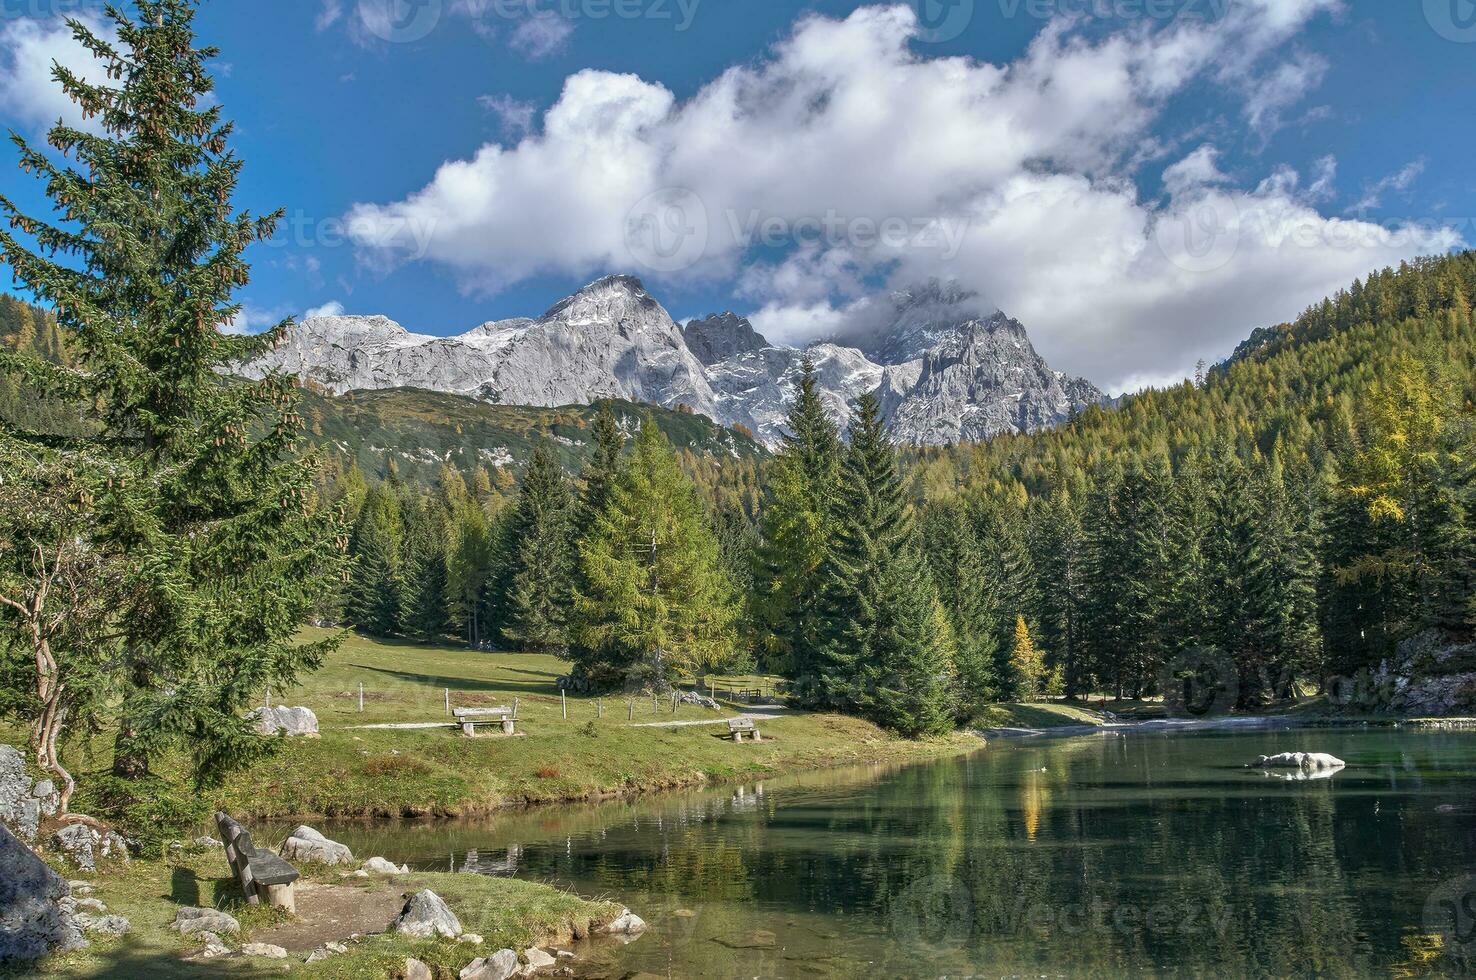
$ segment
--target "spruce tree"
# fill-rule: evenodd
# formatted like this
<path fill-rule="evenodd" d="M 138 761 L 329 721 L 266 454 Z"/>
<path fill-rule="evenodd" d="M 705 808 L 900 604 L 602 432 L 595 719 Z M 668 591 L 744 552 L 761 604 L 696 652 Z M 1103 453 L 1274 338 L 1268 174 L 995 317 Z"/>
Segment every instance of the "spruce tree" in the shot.
<path fill-rule="evenodd" d="M 110 84 L 91 84 L 63 66 L 53 69 L 59 85 L 101 132 L 87 132 L 60 124 L 49 131 L 50 154 L 14 136 L 22 169 L 39 174 L 60 220 L 51 224 L 0 195 L 7 223 L 37 242 L 38 251 L 0 230 L 0 255 L 22 287 L 53 308 L 75 368 L 27 366 L 30 381 L 46 392 L 85 407 L 93 432 L 74 446 L 110 458 L 117 476 L 99 505 L 106 546 L 132 555 L 129 592 L 140 598 L 115 612 L 122 649 L 114 769 L 121 777 L 146 777 L 152 760 L 173 749 L 189 752 L 195 781 L 206 784 L 271 748 L 242 715 L 268 685 L 281 689 L 320 662 L 335 641 L 301 645 L 294 639 L 299 625 L 342 558 L 336 516 L 313 509 L 314 465 L 303 453 L 294 379 L 277 376 L 242 384 L 224 377 L 230 366 L 259 355 L 281 339 L 286 323 L 255 339 L 219 330 L 242 312 L 231 295 L 249 279 L 243 251 L 272 233 L 281 212 L 264 218 L 233 212 L 231 200 L 241 170 L 206 64 L 218 52 L 195 46 L 192 3 L 182 0 L 138 0 L 136 20 L 109 7 L 116 43 L 71 20 L 73 35 L 101 64 Z"/>
<path fill-rule="evenodd" d="M 955 500 L 930 505 L 925 512 L 922 527 L 923 549 L 941 607 L 945 612 L 954 640 L 954 661 L 958 683 L 956 705 L 962 721 L 999 697 L 997 666 L 1000 600 L 996 580 L 989 574 L 982 549 L 968 515 L 967 505 Z"/>
<path fill-rule="evenodd" d="M 399 499 L 393 488 L 386 484 L 379 484 L 368 491 L 351 536 L 351 550 L 355 558 L 346 592 L 346 614 L 350 623 L 369 635 L 388 638 L 400 632 L 402 609 L 402 585 L 404 528 Z"/>
<path fill-rule="evenodd" d="M 572 522 L 574 501 L 562 468 L 546 444 L 536 447 L 510 519 L 508 558 L 511 568 L 508 578 L 507 619 L 503 633 L 505 643 L 538 652 L 563 652 L 568 644 L 567 628 L 573 588 L 574 546 Z"/>
<path fill-rule="evenodd" d="M 756 563 L 755 579 L 758 592 L 754 604 L 761 652 L 767 666 L 785 669 L 802 686 L 812 685 L 816 677 L 815 652 L 819 649 L 822 612 L 819 605 L 824 564 L 831 544 L 832 510 L 835 501 L 841 454 L 840 437 L 820 398 L 813 363 L 807 355 L 801 362 L 796 399 L 789 412 L 784 443 L 769 469 L 761 525 L 762 543 Z"/>
<path fill-rule="evenodd" d="M 734 648 L 735 596 L 723 570 L 716 540 L 694 484 L 682 472 L 675 452 L 648 415 L 608 494 L 604 507 L 580 546 L 581 574 L 575 589 L 572 651 L 576 682 L 595 689 L 668 688 L 684 670 L 702 672 L 731 658 Z"/>
<path fill-rule="evenodd" d="M 440 642 L 450 630 L 449 575 L 448 565 L 449 514 L 444 504 L 436 496 L 415 494 L 405 509 L 402 554 L 400 627 L 406 635 L 425 642 Z"/>

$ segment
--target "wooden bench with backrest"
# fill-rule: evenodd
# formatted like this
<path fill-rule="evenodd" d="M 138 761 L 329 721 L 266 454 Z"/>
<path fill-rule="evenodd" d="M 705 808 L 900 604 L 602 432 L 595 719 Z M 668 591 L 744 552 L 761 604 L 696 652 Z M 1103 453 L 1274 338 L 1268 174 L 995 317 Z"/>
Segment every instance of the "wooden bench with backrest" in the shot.
<path fill-rule="evenodd" d="M 283 859 L 270 851 L 256 848 L 248 831 L 224 811 L 215 814 L 218 831 L 224 847 L 227 861 L 249 904 L 260 904 L 263 898 L 273 906 L 295 913 L 294 883 L 300 876 L 299 872 Z"/>
<path fill-rule="evenodd" d="M 742 742 L 745 735 L 751 734 L 753 741 L 761 741 L 761 734 L 751 718 L 735 718 L 728 721 L 728 728 L 731 738 L 736 742 Z"/>
<path fill-rule="evenodd" d="M 477 735 L 475 729 L 478 724 L 500 724 L 503 735 L 515 734 L 516 709 L 504 706 L 483 708 L 455 708 L 453 713 L 462 726 L 463 734 L 469 737 Z"/>

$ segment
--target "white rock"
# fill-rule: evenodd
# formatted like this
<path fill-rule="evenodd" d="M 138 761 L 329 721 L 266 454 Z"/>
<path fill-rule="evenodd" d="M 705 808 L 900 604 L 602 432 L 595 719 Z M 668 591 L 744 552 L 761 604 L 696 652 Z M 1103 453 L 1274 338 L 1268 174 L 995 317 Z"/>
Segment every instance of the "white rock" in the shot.
<path fill-rule="evenodd" d="M 481 935 L 473 933 L 464 933 L 457 938 L 457 942 L 472 945 L 483 945 L 484 939 Z"/>
<path fill-rule="evenodd" d="M 399 980 L 434 980 L 434 976 L 428 965 L 416 958 L 407 958 L 400 972 Z"/>
<path fill-rule="evenodd" d="M 488 957 L 476 959 L 459 973 L 460 980 L 507 980 L 520 972 L 520 964 L 516 953 L 511 949 L 502 949 Z"/>
<path fill-rule="evenodd" d="M 232 916 L 220 910 L 191 907 L 185 907 L 177 910 L 176 917 L 170 928 L 187 935 L 217 934 L 226 933 L 234 935 L 240 932 L 240 923 Z"/>
<path fill-rule="evenodd" d="M 453 940 L 463 933 L 461 923 L 442 898 L 428 888 L 415 894 L 407 901 L 400 914 L 390 926 L 394 931 L 421 938 L 437 935 Z"/>
<path fill-rule="evenodd" d="M 294 861 L 325 864 L 331 866 L 352 863 L 353 857 L 349 848 L 343 844 L 330 840 L 311 827 L 298 826 L 282 845 L 281 856 L 288 861 Z"/>
<path fill-rule="evenodd" d="M 254 720 L 257 730 L 263 734 L 272 735 L 282 733 L 289 737 L 315 737 L 320 734 L 316 714 L 306 707 L 275 706 L 258 708 L 250 713 L 247 717 Z"/>
<path fill-rule="evenodd" d="M 647 928 L 647 924 L 639 917 L 626 908 L 621 913 L 618 917 L 598 930 L 607 934 L 616 935 L 634 935 L 642 932 Z"/>
<path fill-rule="evenodd" d="M 1269 756 L 1260 756 L 1254 765 L 1259 768 L 1296 769 L 1304 771 L 1314 771 L 1341 768 L 1345 767 L 1345 762 L 1329 754 L 1321 753 L 1290 752 Z"/>
<path fill-rule="evenodd" d="M 360 869 L 368 873 L 393 875 L 398 874 L 405 874 L 409 872 L 408 866 L 398 866 L 384 858 L 376 856 L 368 859 Z"/>
<path fill-rule="evenodd" d="M 74 915 L 73 919 L 78 927 L 89 933 L 107 936 L 123 936 L 131 929 L 131 920 L 119 915 L 95 915 L 82 912 Z"/>
<path fill-rule="evenodd" d="M 279 946 L 265 943 L 254 942 L 246 944 L 241 947 L 242 954 L 252 957 L 258 957 L 274 959 L 287 959 L 288 953 L 284 948 Z"/>
<path fill-rule="evenodd" d="M 536 947 L 525 949 L 522 958 L 525 964 L 523 971 L 524 976 L 530 975 L 537 971 L 555 966 L 557 961 L 555 957 L 544 950 Z"/>

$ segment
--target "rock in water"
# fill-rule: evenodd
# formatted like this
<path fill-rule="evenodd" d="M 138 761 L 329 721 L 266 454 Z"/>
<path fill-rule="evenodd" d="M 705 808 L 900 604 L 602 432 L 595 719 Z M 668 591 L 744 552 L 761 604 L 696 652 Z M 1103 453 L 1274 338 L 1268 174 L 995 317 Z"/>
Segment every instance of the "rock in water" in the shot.
<path fill-rule="evenodd" d="M 477 959 L 459 972 L 459 980 L 506 980 L 520 972 L 520 964 L 516 953 L 511 949 L 502 949 L 488 957 Z"/>
<path fill-rule="evenodd" d="M 1341 768 L 1345 767 L 1346 763 L 1331 755 L 1323 753 L 1290 752 L 1269 756 L 1260 756 L 1254 766 L 1259 768 L 1298 769 L 1304 771 L 1316 771 Z"/>
<path fill-rule="evenodd" d="M 232 916 L 220 910 L 192 907 L 185 907 L 177 910 L 176 918 L 169 928 L 186 935 L 202 935 L 209 934 L 215 936 L 224 933 L 235 935 L 240 932 L 240 923 Z"/>
<path fill-rule="evenodd" d="M 31 962 L 53 952 L 69 951 L 85 947 L 87 943 L 74 919 L 62 910 L 60 902 L 68 893 L 67 884 L 32 851 L 5 827 L 0 825 L 0 962 Z"/>
<path fill-rule="evenodd" d="M 254 720 L 258 731 L 267 735 L 284 734 L 288 737 L 315 737 L 319 735 L 318 720 L 314 712 L 305 707 L 278 706 L 258 708 L 247 716 Z"/>
<path fill-rule="evenodd" d="M 289 861 L 313 862 L 332 866 L 352 863 L 353 857 L 349 848 L 345 845 L 329 839 L 311 827 L 299 826 L 284 842 L 281 849 L 281 856 Z"/>
<path fill-rule="evenodd" d="M 434 934 L 450 939 L 455 939 L 463 933 L 462 924 L 442 898 L 428 888 L 412 896 L 406 903 L 400 915 L 391 925 L 394 931 L 420 938 L 428 938 Z"/>
<path fill-rule="evenodd" d="M 526 975 L 555 966 L 557 961 L 553 955 L 542 949 L 535 947 L 524 950 L 523 959 L 526 964 L 522 972 Z"/>
<path fill-rule="evenodd" d="M 600 931 L 613 935 L 635 935 L 641 933 L 647 928 L 647 924 L 639 917 L 626 908 L 621 913 L 618 917 L 603 927 Z"/>

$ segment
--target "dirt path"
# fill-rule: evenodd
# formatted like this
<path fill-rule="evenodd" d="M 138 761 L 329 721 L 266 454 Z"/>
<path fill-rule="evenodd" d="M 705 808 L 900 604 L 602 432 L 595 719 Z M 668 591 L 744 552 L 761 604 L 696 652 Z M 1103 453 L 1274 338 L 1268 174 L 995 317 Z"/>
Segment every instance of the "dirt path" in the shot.
<path fill-rule="evenodd" d="M 278 945 L 291 953 L 308 953 L 329 941 L 344 941 L 353 934 L 367 935 L 384 932 L 403 907 L 404 900 L 400 889 L 391 885 L 361 887 L 299 882 L 295 888 L 296 916 L 290 922 L 265 930 L 253 930 L 252 941 Z"/>

